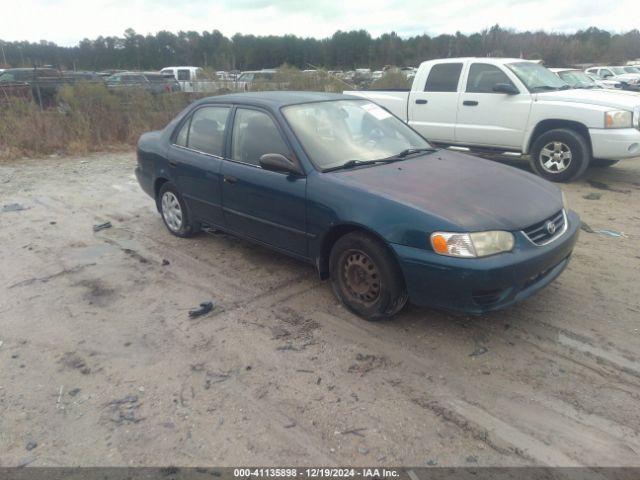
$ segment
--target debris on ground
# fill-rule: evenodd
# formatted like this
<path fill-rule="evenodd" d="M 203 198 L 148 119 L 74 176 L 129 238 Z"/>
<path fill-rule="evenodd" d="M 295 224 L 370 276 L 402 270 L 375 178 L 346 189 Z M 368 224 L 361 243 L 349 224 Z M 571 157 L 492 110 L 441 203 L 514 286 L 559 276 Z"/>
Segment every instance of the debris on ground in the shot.
<path fill-rule="evenodd" d="M 22 205 L 18 203 L 15 203 L 11 204 L 3 205 L 2 210 L 3 213 L 8 212 L 16 212 L 26 210 L 28 209 Z"/>
<path fill-rule="evenodd" d="M 353 428 L 355 429 L 351 429 L 340 432 L 342 436 L 343 435 L 346 435 L 351 434 L 356 435 L 362 437 L 366 436 L 360 432 L 362 432 L 367 430 L 367 428 Z"/>
<path fill-rule="evenodd" d="M 608 236 L 616 238 L 624 237 L 622 238 L 628 238 L 628 237 L 625 233 L 612 230 L 602 229 L 604 230 L 597 230 L 596 233 L 599 233 Z"/>
<path fill-rule="evenodd" d="M 213 308 L 215 304 L 211 301 L 208 302 L 204 302 L 200 303 L 200 308 L 192 310 L 190 310 L 188 314 L 190 319 L 191 318 L 196 318 L 205 315 L 210 312 Z"/>
<path fill-rule="evenodd" d="M 361 454 L 365 455 L 369 453 L 369 449 L 365 447 L 362 446 L 358 448 L 358 452 Z"/>
<path fill-rule="evenodd" d="M 467 463 L 472 463 L 477 464 L 478 462 L 478 457 L 474 455 L 471 455 L 467 456 L 466 459 L 465 459 Z"/>
<path fill-rule="evenodd" d="M 428 466 L 437 466 L 438 464 L 437 460 L 433 459 L 430 459 L 426 462 Z"/>
<path fill-rule="evenodd" d="M 162 266 L 166 266 L 170 265 L 170 261 L 166 259 L 163 259 L 162 262 Z"/>
<path fill-rule="evenodd" d="M 470 354 L 469 353 L 469 357 L 474 357 L 482 355 L 488 352 L 489 349 L 487 347 L 483 346 L 482 346 L 478 348 Z"/>
<path fill-rule="evenodd" d="M 207 372 L 204 387 L 205 390 L 209 390 L 213 384 L 221 383 L 229 379 L 230 375 L 225 373 Z"/>
<path fill-rule="evenodd" d="M 108 229 L 112 227 L 112 225 L 110 221 L 107 221 L 107 222 L 93 226 L 93 231 L 96 232 L 106 229 Z"/>
<path fill-rule="evenodd" d="M 361 376 L 375 369 L 383 367 L 387 365 L 387 361 L 386 357 L 369 354 L 358 353 L 356 356 L 357 364 L 353 364 L 347 369 L 351 373 L 359 373 Z"/>
<path fill-rule="evenodd" d="M 109 419 L 114 423 L 118 425 L 136 423 L 138 423 L 145 418 L 136 416 L 137 409 L 141 406 L 138 395 L 128 395 L 124 397 L 110 402 L 105 405 L 110 411 Z"/>
<path fill-rule="evenodd" d="M 583 198 L 589 200 L 600 200 L 600 199 L 602 196 L 602 194 L 594 192 L 591 192 L 583 196 Z"/>
<path fill-rule="evenodd" d="M 72 396 L 76 396 L 80 391 L 80 388 L 74 388 L 69 391 L 68 390 L 68 395 Z"/>
<path fill-rule="evenodd" d="M 588 233 L 595 233 L 595 231 L 585 222 L 583 221 L 582 220 L 580 229 Z"/>
<path fill-rule="evenodd" d="M 32 442 L 28 442 L 26 446 L 26 450 L 29 451 L 33 450 L 38 446 L 37 442 L 31 441 Z"/>

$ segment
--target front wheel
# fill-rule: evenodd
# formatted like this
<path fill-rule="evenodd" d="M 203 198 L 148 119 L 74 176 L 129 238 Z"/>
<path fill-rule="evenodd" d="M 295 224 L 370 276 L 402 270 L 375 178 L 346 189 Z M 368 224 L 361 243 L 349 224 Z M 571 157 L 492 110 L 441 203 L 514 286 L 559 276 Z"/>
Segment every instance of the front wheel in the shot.
<path fill-rule="evenodd" d="M 355 232 L 344 235 L 336 242 L 331 251 L 329 264 L 332 288 L 336 295 L 348 309 L 367 320 L 373 321 L 388 318 L 399 312 L 405 305 L 408 298 L 402 274 L 396 260 L 381 242 L 369 235 L 359 232 Z"/>
<path fill-rule="evenodd" d="M 556 182 L 568 182 L 576 179 L 583 174 L 590 162 L 591 152 L 587 141 L 581 133 L 568 129 L 555 129 L 544 133 L 535 140 L 531 149 L 531 166 L 535 173 L 548 180 Z"/>

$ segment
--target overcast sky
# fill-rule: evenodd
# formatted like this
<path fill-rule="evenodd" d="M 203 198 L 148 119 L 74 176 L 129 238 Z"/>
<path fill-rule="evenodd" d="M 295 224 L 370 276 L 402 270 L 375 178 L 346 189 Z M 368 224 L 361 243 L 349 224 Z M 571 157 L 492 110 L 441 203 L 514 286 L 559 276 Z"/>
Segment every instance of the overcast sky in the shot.
<path fill-rule="evenodd" d="M 217 29 L 228 36 L 238 33 L 261 35 L 290 33 L 301 36 L 328 37 L 338 30 L 366 29 L 373 35 L 394 31 L 403 37 L 424 33 L 433 34 L 462 32 L 471 33 L 496 24 L 518 30 L 539 30 L 569 32 L 591 26 L 618 32 L 637 28 L 639 8 L 637 0 L 616 0 L 609 2 L 598 0 L 217 0 L 0 0 L 0 39 L 37 41 L 44 39 L 63 45 L 73 45 L 85 38 L 113 35 L 122 36 L 124 30 L 130 27 L 142 34 L 166 30 L 172 31 L 189 30 L 201 31 Z"/>

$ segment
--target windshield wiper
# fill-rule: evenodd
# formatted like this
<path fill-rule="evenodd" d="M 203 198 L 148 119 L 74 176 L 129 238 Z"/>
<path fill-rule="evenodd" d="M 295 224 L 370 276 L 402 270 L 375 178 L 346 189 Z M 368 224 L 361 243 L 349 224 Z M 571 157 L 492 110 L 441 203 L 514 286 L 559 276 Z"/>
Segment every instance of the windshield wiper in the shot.
<path fill-rule="evenodd" d="M 355 167 L 364 165 L 368 165 L 377 163 L 384 162 L 384 160 L 350 160 L 341 165 L 324 169 L 323 172 L 329 172 L 337 170 L 354 168 Z"/>
<path fill-rule="evenodd" d="M 410 148 L 403 150 L 397 154 L 386 158 L 383 160 L 391 161 L 397 159 L 401 159 L 413 154 L 427 152 L 434 152 L 438 150 L 438 149 L 431 147 L 426 147 L 424 148 Z"/>
<path fill-rule="evenodd" d="M 366 165 L 383 164 L 401 160 L 412 154 L 427 152 L 436 152 L 438 149 L 430 147 L 428 148 L 409 148 L 402 151 L 397 154 L 385 158 L 372 160 L 350 160 L 341 165 L 324 169 L 323 172 L 329 172 L 337 170 L 354 168 L 355 167 Z"/>

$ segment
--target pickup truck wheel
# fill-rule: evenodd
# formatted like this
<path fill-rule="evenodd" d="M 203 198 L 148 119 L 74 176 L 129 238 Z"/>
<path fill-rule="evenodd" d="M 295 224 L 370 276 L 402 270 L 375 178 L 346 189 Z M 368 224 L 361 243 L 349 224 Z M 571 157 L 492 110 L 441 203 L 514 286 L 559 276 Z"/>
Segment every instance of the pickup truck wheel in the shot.
<path fill-rule="evenodd" d="M 163 184 L 159 192 L 159 200 L 160 212 L 166 227 L 170 233 L 179 237 L 186 238 L 195 234 L 198 230 L 198 225 L 192 222 L 190 216 L 183 199 L 175 186 L 168 182 Z"/>
<path fill-rule="evenodd" d="M 583 174 L 590 162 L 590 149 L 587 141 L 581 134 L 573 130 L 565 129 L 555 129 L 544 133 L 534 141 L 531 151 L 531 165 L 536 174 L 548 180 L 556 182 L 569 182 Z"/>
<path fill-rule="evenodd" d="M 594 159 L 592 159 L 590 165 L 594 166 L 595 167 L 609 167 L 614 165 L 617 164 L 619 160 Z"/>
<path fill-rule="evenodd" d="M 329 264 L 332 288 L 336 295 L 348 309 L 357 315 L 367 320 L 373 321 L 389 318 L 400 311 L 405 305 L 408 298 L 402 274 L 394 258 L 378 240 L 364 233 L 356 232 L 344 235 L 334 245 L 331 251 Z"/>

